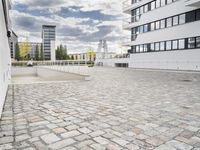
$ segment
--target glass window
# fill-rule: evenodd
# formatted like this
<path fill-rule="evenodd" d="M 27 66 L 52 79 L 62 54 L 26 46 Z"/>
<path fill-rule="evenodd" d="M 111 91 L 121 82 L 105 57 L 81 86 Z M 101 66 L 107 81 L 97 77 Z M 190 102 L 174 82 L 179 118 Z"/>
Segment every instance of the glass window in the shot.
<path fill-rule="evenodd" d="M 195 38 L 188 38 L 188 48 L 195 48 Z"/>
<path fill-rule="evenodd" d="M 156 30 L 159 29 L 160 29 L 160 21 L 158 21 L 154 24 L 156 24 Z"/>
<path fill-rule="evenodd" d="M 172 18 L 167 18 L 166 23 L 167 21 L 167 27 L 171 27 L 172 25 Z"/>
<path fill-rule="evenodd" d="M 148 32 L 148 25 L 146 25 L 148 24 L 144 25 L 144 32 Z"/>
<path fill-rule="evenodd" d="M 200 48 L 200 37 L 196 37 L 196 48 Z"/>
<path fill-rule="evenodd" d="M 138 53 L 140 49 L 138 44 L 136 47 L 136 53 Z"/>
<path fill-rule="evenodd" d="M 155 51 L 159 51 L 160 49 L 160 43 L 158 42 L 156 43 L 155 44 Z"/>
<path fill-rule="evenodd" d="M 184 49 L 185 47 L 185 41 L 186 40 L 183 39 L 179 40 L 179 44 L 178 49 Z"/>
<path fill-rule="evenodd" d="M 144 52 L 147 52 L 147 44 L 144 44 Z"/>
<path fill-rule="evenodd" d="M 155 9 L 156 3 L 154 0 L 152 3 L 151 1 L 151 10 Z"/>
<path fill-rule="evenodd" d="M 160 6 L 160 0 L 156 0 L 156 8 L 159 8 Z"/>
<path fill-rule="evenodd" d="M 172 41 L 166 41 L 166 50 L 171 50 L 172 49 L 171 45 L 172 47 L 171 42 Z"/>
<path fill-rule="evenodd" d="M 185 22 L 185 16 L 186 18 L 185 14 L 181 14 L 183 15 L 179 15 L 179 24 L 184 24 Z"/>
<path fill-rule="evenodd" d="M 148 12 L 148 5 L 147 4 L 143 6 L 144 8 L 144 13 L 147 12 Z"/>
<path fill-rule="evenodd" d="M 143 26 L 138 27 L 140 28 L 140 33 L 143 33 L 144 32 L 143 27 Z"/>
<path fill-rule="evenodd" d="M 199 9 L 197 10 L 196 11 L 196 20 L 200 20 L 200 9 Z"/>
<path fill-rule="evenodd" d="M 166 19 L 160 21 L 160 26 L 161 30 L 163 28 L 165 28 L 165 20 Z"/>
<path fill-rule="evenodd" d="M 191 22 L 195 21 L 195 11 L 191 11 L 191 12 L 186 13 L 186 22 Z"/>
<path fill-rule="evenodd" d="M 151 31 L 155 30 L 155 23 L 153 23 L 155 22 L 151 23 Z"/>
<path fill-rule="evenodd" d="M 178 16 L 174 16 L 173 19 L 173 26 L 178 25 Z"/>
<path fill-rule="evenodd" d="M 165 50 L 165 42 L 160 42 L 160 50 L 163 51 Z"/>
<path fill-rule="evenodd" d="M 137 31 L 135 31 L 137 35 L 138 33 L 139 35 L 139 27 L 135 27 L 137 28 L 135 30 Z"/>
<path fill-rule="evenodd" d="M 143 45 L 140 45 L 140 52 L 143 52 Z"/>
<path fill-rule="evenodd" d="M 164 6 L 165 4 L 165 0 L 161 0 L 161 6 Z"/>
<path fill-rule="evenodd" d="M 151 51 L 155 51 L 154 43 L 151 43 L 150 48 Z"/>
<path fill-rule="evenodd" d="M 173 40 L 172 43 L 172 49 L 174 50 L 178 49 L 178 40 Z"/>
<path fill-rule="evenodd" d="M 140 7 L 140 14 L 143 14 L 144 12 L 144 11 L 143 7 Z"/>

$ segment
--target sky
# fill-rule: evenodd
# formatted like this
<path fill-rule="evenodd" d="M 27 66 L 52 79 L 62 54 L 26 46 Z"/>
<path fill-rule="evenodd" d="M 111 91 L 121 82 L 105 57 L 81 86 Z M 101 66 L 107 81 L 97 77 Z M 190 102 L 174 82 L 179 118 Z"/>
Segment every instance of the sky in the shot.
<path fill-rule="evenodd" d="M 122 11 L 122 2 L 119 0 L 12 0 L 12 4 L 11 17 L 13 30 L 15 31 L 19 38 L 19 41 L 24 41 L 28 37 L 29 42 L 42 42 L 41 35 L 42 25 L 45 24 L 56 25 L 56 44 L 59 45 L 60 44 L 67 45 L 69 53 L 76 53 L 85 52 L 89 49 L 97 50 L 99 40 L 103 39 L 107 40 L 108 46 L 108 50 L 111 52 L 115 52 L 119 53 L 123 50 L 121 44 L 124 39 L 128 34 L 128 32 L 122 29 L 122 21 L 124 18 Z"/>

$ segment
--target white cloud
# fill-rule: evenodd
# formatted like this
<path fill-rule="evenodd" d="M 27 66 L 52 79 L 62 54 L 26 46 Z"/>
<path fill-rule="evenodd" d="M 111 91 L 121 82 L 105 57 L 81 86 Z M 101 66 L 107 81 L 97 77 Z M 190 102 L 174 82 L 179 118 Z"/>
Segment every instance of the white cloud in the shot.
<path fill-rule="evenodd" d="M 35 16 L 30 13 L 21 12 L 17 9 L 11 11 L 11 15 L 13 22 L 14 29 L 20 37 L 24 39 L 28 36 L 30 41 L 39 42 L 41 41 L 41 28 L 43 24 L 53 24 L 57 26 L 57 44 L 63 43 L 68 45 L 70 51 L 75 51 L 79 52 L 81 51 L 85 51 L 91 47 L 94 49 L 97 49 L 98 41 L 102 38 L 107 39 L 109 44 L 109 51 L 118 51 L 119 47 L 119 43 L 121 42 L 121 38 L 128 34 L 122 30 L 122 8 L 121 3 L 117 0 L 70 0 L 13 0 L 13 5 L 21 4 L 26 5 L 28 10 L 48 11 L 50 15 L 49 17 L 43 16 Z M 106 16 L 113 16 L 114 20 L 104 20 L 96 19 L 88 17 L 80 17 L 76 16 L 64 17 L 56 14 L 60 12 L 62 7 L 68 8 L 70 12 L 79 13 L 79 11 L 89 12 L 92 11 L 99 11 Z M 100 29 L 107 26 L 107 30 L 103 32 Z M 77 6 L 81 9 L 76 9 Z"/>

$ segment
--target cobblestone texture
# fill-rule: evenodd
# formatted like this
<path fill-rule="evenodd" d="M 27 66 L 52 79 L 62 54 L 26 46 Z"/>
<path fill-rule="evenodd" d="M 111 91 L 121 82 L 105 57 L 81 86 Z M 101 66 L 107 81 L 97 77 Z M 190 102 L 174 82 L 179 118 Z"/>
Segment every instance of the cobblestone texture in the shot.
<path fill-rule="evenodd" d="M 200 73 L 188 73 L 156 71 L 150 71 L 115 68 L 90 68 L 90 73 L 92 77 L 91 81 L 75 81 L 19 85 L 10 85 L 0 124 L 0 150 L 8 149 L 43 150 L 50 149 L 71 150 L 82 149 L 88 150 L 92 149 L 103 150 L 105 149 L 110 150 L 127 149 L 134 150 L 148 150 L 152 149 L 161 150 L 200 150 Z"/>

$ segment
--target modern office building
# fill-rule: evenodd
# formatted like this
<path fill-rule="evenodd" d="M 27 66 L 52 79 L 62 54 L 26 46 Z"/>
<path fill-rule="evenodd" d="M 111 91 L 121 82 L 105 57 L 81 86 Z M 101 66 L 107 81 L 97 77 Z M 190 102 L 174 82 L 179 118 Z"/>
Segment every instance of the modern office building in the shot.
<path fill-rule="evenodd" d="M 12 33 L 11 27 L 11 23 L 9 17 L 9 9 L 11 8 L 9 0 L 1 0 L 0 3 L 0 117 L 2 111 L 6 95 L 8 86 L 9 81 L 10 83 L 11 73 L 11 59 L 10 54 L 9 39 L 11 36 L 11 31 Z"/>
<path fill-rule="evenodd" d="M 43 54 L 44 60 L 49 60 L 54 61 L 56 60 L 55 55 L 55 51 L 56 47 L 55 43 L 56 37 L 56 26 L 52 25 L 43 25 L 42 28 L 42 38 Z"/>
<path fill-rule="evenodd" d="M 132 49 L 129 51 L 130 57 L 126 59 L 122 59 L 120 63 L 128 63 L 128 67 L 139 68 L 146 68 L 165 69 L 188 70 L 200 70 L 200 0 L 134 0 L 128 0 L 123 3 L 123 12 L 129 15 L 130 17 L 124 20 L 123 27 L 125 30 L 129 30 L 131 34 L 130 40 L 124 44 Z M 115 66 L 115 60 L 110 61 L 111 66 Z"/>
<path fill-rule="evenodd" d="M 11 58 L 14 59 L 15 59 L 15 54 L 16 48 L 18 41 L 18 36 L 17 35 L 13 30 L 11 36 L 9 39 L 10 48 L 11 52 Z"/>

